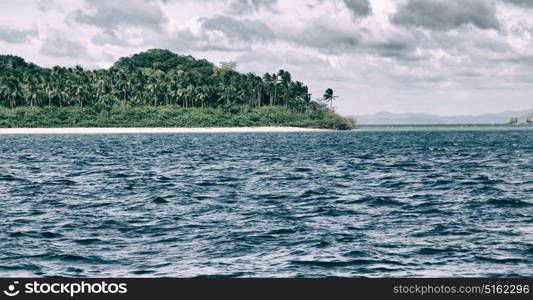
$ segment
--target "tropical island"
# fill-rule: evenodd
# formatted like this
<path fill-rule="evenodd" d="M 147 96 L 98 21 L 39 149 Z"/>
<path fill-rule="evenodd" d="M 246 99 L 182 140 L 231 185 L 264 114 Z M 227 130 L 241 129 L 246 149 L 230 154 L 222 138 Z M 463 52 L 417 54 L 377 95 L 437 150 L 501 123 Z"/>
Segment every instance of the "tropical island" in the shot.
<path fill-rule="evenodd" d="M 355 122 L 334 112 L 332 102 L 335 97 L 332 89 L 327 89 L 322 98 L 313 100 L 307 86 L 298 81 L 293 81 L 290 73 L 284 70 L 261 77 L 252 73 L 244 74 L 235 71 L 231 64 L 216 66 L 204 59 L 196 59 L 191 56 L 181 56 L 166 50 L 153 49 L 148 51 L 119 59 L 110 69 L 84 70 L 80 65 L 72 68 L 62 67 L 42 68 L 19 57 L 10 55 L 0 55 L 0 128 L 60 128 L 81 127 L 85 128 L 102 127 L 181 127 L 189 128 L 204 127 L 260 127 L 271 126 L 349 130 L 354 128 Z"/>

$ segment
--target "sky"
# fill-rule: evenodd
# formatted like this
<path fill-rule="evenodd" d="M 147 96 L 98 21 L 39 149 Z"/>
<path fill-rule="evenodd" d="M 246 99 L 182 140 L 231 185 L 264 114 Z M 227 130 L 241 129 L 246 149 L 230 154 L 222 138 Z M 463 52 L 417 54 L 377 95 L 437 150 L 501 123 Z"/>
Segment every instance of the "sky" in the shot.
<path fill-rule="evenodd" d="M 321 97 L 326 88 L 331 87 L 339 97 L 335 105 L 338 112 L 347 115 L 370 114 L 385 111 L 395 113 L 428 113 L 444 115 L 480 114 L 533 108 L 533 0 L 0 0 L 0 54 L 13 54 L 44 67 L 80 65 L 89 69 L 110 67 L 118 58 L 154 48 L 161 48 L 215 62 L 236 61 L 238 71 L 260 74 L 284 69 L 292 73 L 294 79 L 306 83 L 315 97 Z"/>

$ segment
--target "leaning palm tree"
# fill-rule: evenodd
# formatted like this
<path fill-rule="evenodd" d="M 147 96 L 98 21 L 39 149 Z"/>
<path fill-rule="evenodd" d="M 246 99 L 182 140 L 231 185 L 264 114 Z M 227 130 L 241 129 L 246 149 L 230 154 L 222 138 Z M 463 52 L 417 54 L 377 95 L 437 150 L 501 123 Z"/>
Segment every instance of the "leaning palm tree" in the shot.
<path fill-rule="evenodd" d="M 336 95 L 335 97 L 333 90 L 330 88 L 328 88 L 325 92 L 323 96 L 324 101 L 327 103 L 329 102 L 330 106 L 330 109 L 333 110 L 333 102 L 337 97 Z"/>

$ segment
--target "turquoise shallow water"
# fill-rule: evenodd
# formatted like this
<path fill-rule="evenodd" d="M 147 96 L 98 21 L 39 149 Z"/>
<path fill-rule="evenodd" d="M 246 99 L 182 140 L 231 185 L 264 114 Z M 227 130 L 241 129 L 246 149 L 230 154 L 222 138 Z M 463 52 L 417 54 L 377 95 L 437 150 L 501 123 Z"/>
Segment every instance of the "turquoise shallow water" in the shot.
<path fill-rule="evenodd" d="M 197 134 L 57 136 L 0 136 L 0 276 L 50 276 L 191 277 L 195 276 L 292 277 L 488 276 L 492 277 L 533 276 L 533 130 L 479 128 L 468 130 L 432 129 L 370 129 L 332 133 Z"/>

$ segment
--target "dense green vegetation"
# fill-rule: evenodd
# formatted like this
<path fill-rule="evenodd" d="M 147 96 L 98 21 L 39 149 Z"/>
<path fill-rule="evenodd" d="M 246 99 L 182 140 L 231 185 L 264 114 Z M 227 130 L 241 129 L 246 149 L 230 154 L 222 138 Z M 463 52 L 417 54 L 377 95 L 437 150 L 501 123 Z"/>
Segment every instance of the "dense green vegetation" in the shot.
<path fill-rule="evenodd" d="M 13 109 L 6 108 L 0 109 L 0 127 L 10 128 L 67 127 L 234 127 L 257 126 L 285 126 L 323 128 L 350 129 L 352 125 L 348 120 L 335 114 L 327 113 L 323 115 L 308 115 L 296 112 L 282 107 L 270 106 L 255 108 L 246 108 L 232 107 L 228 109 L 212 108 L 208 107 L 202 108 L 184 108 L 171 105 L 161 106 L 117 106 L 109 108 L 101 106 L 94 106 L 81 108 L 74 106 L 61 108 L 52 106 L 38 107 L 20 107 Z"/>
<path fill-rule="evenodd" d="M 321 100 L 312 100 L 307 86 L 298 81 L 293 81 L 290 73 L 284 70 L 261 77 L 251 73 L 241 74 L 229 68 L 217 67 L 205 60 L 197 60 L 190 56 L 179 56 L 169 51 L 156 49 L 121 59 L 110 69 L 88 71 L 78 66 L 72 68 L 56 67 L 49 69 L 25 62 L 22 58 L 14 56 L 0 56 L 0 108 L 0 127 L 98 127 L 117 126 L 136 127 L 140 126 L 159 127 L 252 126 L 295 126 L 346 129 L 353 129 L 353 122 L 334 113 L 331 103 L 335 97 L 332 90 L 328 89 Z"/>

